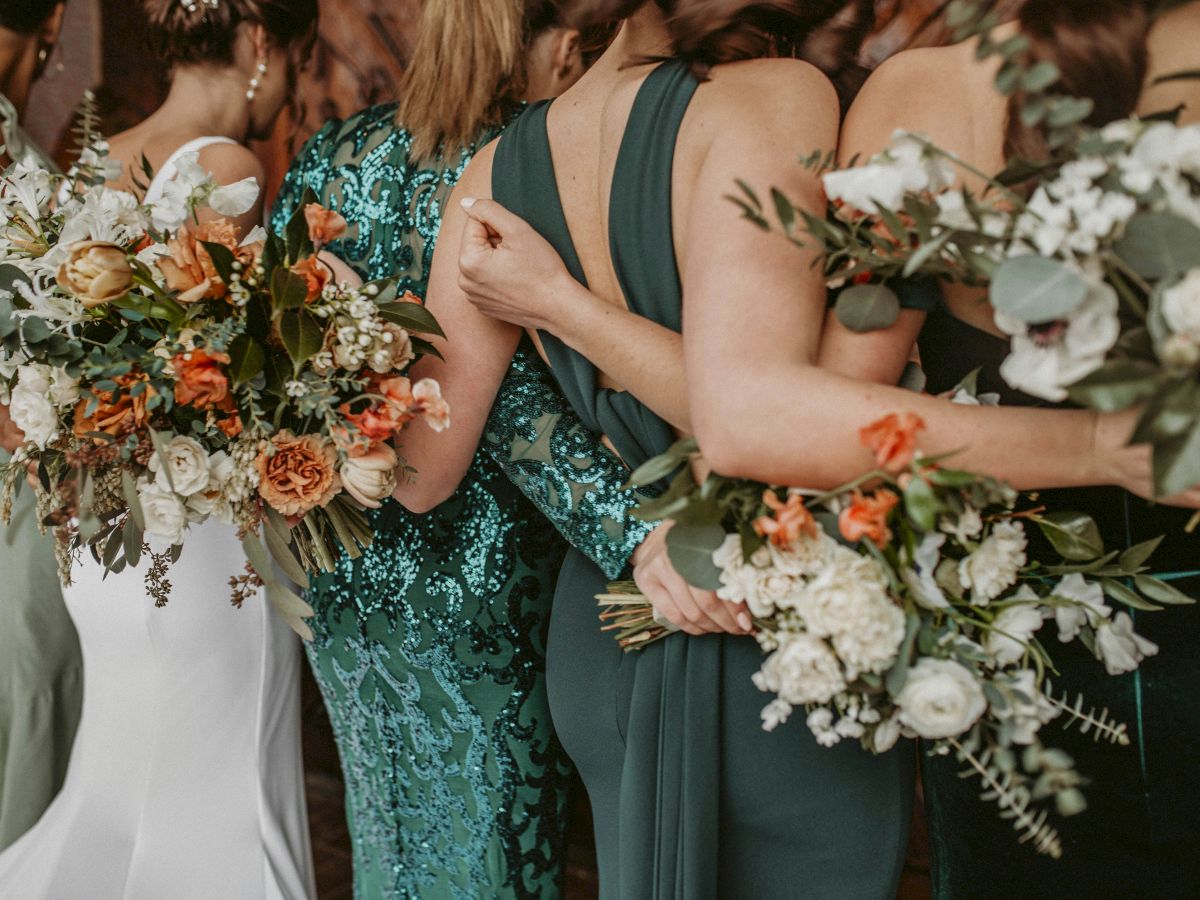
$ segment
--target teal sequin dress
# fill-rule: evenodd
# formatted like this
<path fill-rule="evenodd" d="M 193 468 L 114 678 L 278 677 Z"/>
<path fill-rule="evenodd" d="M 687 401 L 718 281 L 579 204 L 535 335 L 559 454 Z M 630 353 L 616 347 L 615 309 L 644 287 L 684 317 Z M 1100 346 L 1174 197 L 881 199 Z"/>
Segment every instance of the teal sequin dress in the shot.
<path fill-rule="evenodd" d="M 556 528 L 615 578 L 651 526 L 629 516 L 637 497 L 620 489 L 628 471 L 571 413 L 540 358 L 523 345 L 505 381 L 471 469 L 453 498 L 422 517 L 390 502 L 372 516 L 378 537 L 360 560 L 342 560 L 334 574 L 313 580 L 308 597 L 316 612 L 308 657 L 329 709 L 345 774 L 357 898 L 553 898 L 560 892 L 566 783 L 571 769 L 549 721 L 544 662 L 550 605 L 566 545 Z M 273 227 L 281 229 L 308 187 L 351 224 L 347 236 L 329 248 L 367 279 L 400 274 L 403 287 L 423 296 L 444 204 L 473 153 L 494 135 L 483 135 L 474 147 L 426 161 L 410 156 L 411 137 L 394 123 L 395 106 L 380 106 L 325 125 L 294 162 L 274 210 Z"/>

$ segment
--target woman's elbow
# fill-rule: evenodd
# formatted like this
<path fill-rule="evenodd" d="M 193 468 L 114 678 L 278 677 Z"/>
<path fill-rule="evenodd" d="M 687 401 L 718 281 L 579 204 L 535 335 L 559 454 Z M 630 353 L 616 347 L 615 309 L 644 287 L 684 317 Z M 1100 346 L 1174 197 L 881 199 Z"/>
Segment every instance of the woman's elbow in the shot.
<path fill-rule="evenodd" d="M 412 480 L 399 483 L 392 495 L 394 499 L 411 512 L 415 514 L 426 514 L 446 501 L 453 494 L 455 487 L 437 483 L 434 479 L 424 479 L 419 476 L 412 476 Z"/>
<path fill-rule="evenodd" d="M 747 470 L 753 468 L 752 461 L 760 456 L 755 445 L 754 436 L 755 432 L 736 410 L 697 410 L 693 409 L 691 417 L 695 428 L 694 435 L 706 463 L 716 472 L 724 476 L 738 478 L 754 477 L 753 473 Z"/>

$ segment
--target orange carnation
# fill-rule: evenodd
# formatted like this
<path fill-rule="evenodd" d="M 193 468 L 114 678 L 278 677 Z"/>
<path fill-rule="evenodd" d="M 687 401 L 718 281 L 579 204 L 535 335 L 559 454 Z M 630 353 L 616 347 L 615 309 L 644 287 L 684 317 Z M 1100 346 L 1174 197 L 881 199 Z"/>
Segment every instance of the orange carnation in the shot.
<path fill-rule="evenodd" d="M 344 217 L 316 203 L 309 203 L 304 208 L 304 214 L 310 239 L 318 248 L 330 242 L 341 238 L 346 233 L 348 225 Z"/>
<path fill-rule="evenodd" d="M 898 414 L 889 414 L 859 431 L 860 439 L 864 446 L 874 452 L 876 464 L 887 471 L 896 472 L 908 465 L 915 455 L 917 434 L 926 427 L 921 418 L 913 412 Z"/>
<path fill-rule="evenodd" d="M 798 541 L 801 535 L 814 539 L 817 535 L 817 524 L 811 512 L 805 505 L 802 497 L 797 494 L 790 494 L 785 502 L 780 500 L 772 489 L 766 489 L 763 494 L 762 502 L 773 511 L 774 515 L 758 517 L 752 524 L 758 534 L 769 539 L 771 543 L 778 547 L 787 547 Z"/>
<path fill-rule="evenodd" d="M 239 233 L 236 227 L 223 218 L 197 226 L 183 226 L 175 237 L 168 240 L 166 245 L 170 255 L 156 261 L 169 290 L 179 291 L 178 302 L 188 304 L 204 299 L 219 299 L 226 296 L 227 288 L 215 269 L 210 255 L 203 243 L 221 244 L 238 256 Z"/>
<path fill-rule="evenodd" d="M 887 489 L 880 489 L 869 497 L 855 490 L 853 502 L 842 510 L 838 520 L 840 533 L 849 541 L 856 543 L 865 538 L 870 540 L 882 549 L 891 539 L 892 533 L 887 523 L 889 515 L 899 502 L 899 496 Z"/>
<path fill-rule="evenodd" d="M 256 465 L 260 478 L 259 493 L 269 505 L 284 516 L 303 516 L 313 509 L 326 506 L 342 489 L 336 469 L 338 459 L 336 451 L 332 444 L 315 435 L 295 436 L 292 432 L 285 430 L 275 435 L 257 457 Z"/>
<path fill-rule="evenodd" d="M 229 380 L 221 366 L 230 364 L 230 357 L 224 353 L 196 349 L 176 356 L 172 362 L 176 377 L 175 392 L 176 402 L 182 405 L 190 405 L 200 409 L 217 408 L 230 413 L 233 409 Z"/>
<path fill-rule="evenodd" d="M 139 373 L 129 373 L 112 379 L 119 387 L 114 391 L 102 391 L 92 388 L 91 397 L 83 397 L 75 407 L 74 420 L 74 433 L 79 437 L 84 437 L 91 433 L 103 433 L 119 438 L 142 430 L 147 426 L 149 419 L 148 401 L 155 393 L 147 383 L 146 375 Z M 136 384 L 144 384 L 143 388 L 136 397 L 131 393 Z M 87 410 L 93 403 L 92 397 L 97 401 L 94 409 L 89 416 Z"/>
<path fill-rule="evenodd" d="M 295 264 L 291 269 L 292 273 L 304 278 L 307 286 L 306 303 L 311 303 L 318 299 L 327 283 L 331 280 L 332 274 L 328 266 L 321 262 L 317 256 L 313 255 Z"/>

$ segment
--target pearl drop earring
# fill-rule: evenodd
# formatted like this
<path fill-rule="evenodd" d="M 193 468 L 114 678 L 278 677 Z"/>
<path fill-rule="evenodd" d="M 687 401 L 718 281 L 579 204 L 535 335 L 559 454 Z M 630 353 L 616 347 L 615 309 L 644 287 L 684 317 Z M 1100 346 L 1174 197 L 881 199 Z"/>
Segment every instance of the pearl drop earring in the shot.
<path fill-rule="evenodd" d="M 253 101 L 256 95 L 257 90 L 261 85 L 262 80 L 267 72 L 267 61 L 265 59 L 258 61 L 256 74 L 250 80 L 248 89 L 246 92 L 246 100 Z"/>

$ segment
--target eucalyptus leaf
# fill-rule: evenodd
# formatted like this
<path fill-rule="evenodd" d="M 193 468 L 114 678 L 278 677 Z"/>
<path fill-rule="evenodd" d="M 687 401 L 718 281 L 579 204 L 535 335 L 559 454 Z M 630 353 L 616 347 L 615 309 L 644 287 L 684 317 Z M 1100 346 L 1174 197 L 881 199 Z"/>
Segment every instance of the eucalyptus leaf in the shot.
<path fill-rule="evenodd" d="M 1059 79 L 1060 75 L 1058 68 L 1052 63 L 1047 61 L 1042 61 L 1035 64 L 1020 76 L 1020 86 L 1023 91 L 1030 93 L 1039 93 L 1047 89 Z"/>
<path fill-rule="evenodd" d="M 692 527 L 676 524 L 668 532 L 666 541 L 670 560 L 679 575 L 691 585 L 706 590 L 715 590 L 721 587 L 719 570 L 713 560 L 713 553 L 722 545 L 726 536 L 724 530 L 718 525 Z"/>
<path fill-rule="evenodd" d="M 1112 578 L 1103 578 L 1101 582 L 1105 594 L 1114 600 L 1136 610 L 1147 611 L 1159 611 L 1163 608 L 1143 599 L 1139 594 L 1122 582 Z"/>
<path fill-rule="evenodd" d="M 1166 605 L 1195 605 L 1196 599 L 1182 592 L 1167 582 L 1149 575 L 1140 574 L 1133 577 L 1135 585 L 1140 592 L 1150 599 Z"/>
<path fill-rule="evenodd" d="M 1112 361 L 1069 387 L 1068 394 L 1072 401 L 1102 412 L 1114 412 L 1126 409 L 1152 396 L 1160 386 L 1161 380 L 1159 367 L 1145 360 L 1124 359 Z"/>
<path fill-rule="evenodd" d="M 122 540 L 126 559 L 130 566 L 136 567 L 140 561 L 144 537 L 142 530 L 134 520 L 132 516 L 128 516 L 122 530 Z"/>
<path fill-rule="evenodd" d="M 1135 216 L 1127 225 L 1124 235 L 1113 248 L 1118 256 L 1145 279 L 1157 280 L 1183 274 L 1200 264 L 1200 227 L 1181 217 L 1170 213 L 1146 212 Z"/>
<path fill-rule="evenodd" d="M 266 584 L 274 581 L 274 573 L 271 565 L 270 556 L 260 537 L 254 533 L 247 533 L 241 543 L 247 560 L 256 573 Z"/>
<path fill-rule="evenodd" d="M 134 522 L 137 528 L 144 531 L 145 525 L 144 515 L 134 481 L 128 470 L 121 469 L 121 476 L 122 491 L 129 510 L 130 519 Z"/>
<path fill-rule="evenodd" d="M 304 620 L 314 615 L 313 609 L 298 595 L 279 582 L 266 582 L 265 589 L 269 601 L 292 629 L 305 641 L 313 641 L 314 635 L 311 629 Z"/>
<path fill-rule="evenodd" d="M 997 310 L 1029 324 L 1043 324 L 1064 318 L 1080 306 L 1088 294 L 1088 285 L 1080 274 L 1062 263 L 1051 259 L 1033 255 L 1022 255 L 1008 259 L 998 267 L 994 274 L 990 290 L 991 302 Z"/>
<path fill-rule="evenodd" d="M 771 188 L 771 196 L 775 209 L 776 213 L 785 232 L 792 232 L 795 221 L 795 208 L 789 199 L 779 189 Z"/>
<path fill-rule="evenodd" d="M 884 284 L 875 283 L 853 286 L 842 290 L 837 297 L 835 309 L 839 321 L 848 329 L 857 333 L 862 333 L 889 328 L 897 322 L 901 309 L 900 302 L 895 292 Z"/>
<path fill-rule="evenodd" d="M 1057 551 L 1066 559 L 1076 561 L 1091 561 L 1104 554 L 1104 546 L 1100 531 L 1093 518 L 1083 513 L 1064 511 L 1048 513 L 1036 520 L 1040 529 Z"/>

